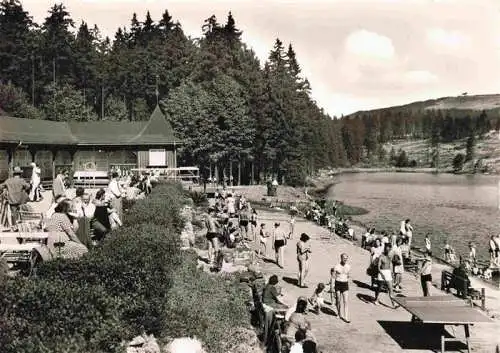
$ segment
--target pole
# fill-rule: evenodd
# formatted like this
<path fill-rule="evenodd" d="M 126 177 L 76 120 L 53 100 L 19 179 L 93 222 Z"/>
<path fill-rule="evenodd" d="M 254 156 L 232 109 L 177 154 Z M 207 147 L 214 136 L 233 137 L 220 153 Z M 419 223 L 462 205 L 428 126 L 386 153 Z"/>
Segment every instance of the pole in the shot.
<path fill-rule="evenodd" d="M 35 58 L 33 54 L 32 55 L 31 57 L 32 61 L 32 105 L 35 106 L 35 64 L 34 62 Z"/>
<path fill-rule="evenodd" d="M 53 58 L 53 83 L 55 86 L 56 82 L 56 60 L 57 59 Z"/>
<path fill-rule="evenodd" d="M 500 211 L 500 178 L 497 183 L 497 207 Z"/>
<path fill-rule="evenodd" d="M 104 88 L 105 87 L 101 86 L 101 120 L 104 120 Z"/>
<path fill-rule="evenodd" d="M 155 92 L 156 96 L 156 102 L 158 106 L 159 103 L 159 75 L 156 75 L 156 88 Z"/>

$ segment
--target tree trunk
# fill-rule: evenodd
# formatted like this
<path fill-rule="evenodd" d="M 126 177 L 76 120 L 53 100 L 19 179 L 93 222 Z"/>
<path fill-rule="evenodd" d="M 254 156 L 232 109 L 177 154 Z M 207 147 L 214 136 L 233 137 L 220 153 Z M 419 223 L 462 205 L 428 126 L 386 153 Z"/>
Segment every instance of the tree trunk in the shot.
<path fill-rule="evenodd" d="M 254 161 L 252 161 L 251 164 L 251 174 L 250 185 L 254 185 Z"/>
<path fill-rule="evenodd" d="M 239 160 L 238 163 L 238 184 L 237 184 L 238 186 L 241 185 L 241 160 Z"/>

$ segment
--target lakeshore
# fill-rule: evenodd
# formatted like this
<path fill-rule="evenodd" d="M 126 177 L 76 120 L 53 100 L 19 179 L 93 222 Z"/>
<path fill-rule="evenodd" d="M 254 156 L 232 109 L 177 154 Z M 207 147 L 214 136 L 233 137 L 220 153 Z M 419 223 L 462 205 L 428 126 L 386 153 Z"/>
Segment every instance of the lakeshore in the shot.
<path fill-rule="evenodd" d="M 292 305 L 298 296 L 311 296 L 316 285 L 320 282 L 326 283 L 329 276 L 329 271 L 339 260 L 340 253 L 346 253 L 350 256 L 351 272 L 350 310 L 351 323 L 347 324 L 336 317 L 335 308 L 328 305 L 326 312 L 319 315 L 309 313 L 308 318 L 311 322 L 313 332 L 318 340 L 320 352 L 358 352 L 363 351 L 386 353 L 409 351 L 419 353 L 434 351 L 438 347 L 431 343 L 436 333 L 410 326 L 411 315 L 401 308 L 394 310 L 381 305 L 377 306 L 372 304 L 373 293 L 369 288 L 369 278 L 365 272 L 369 262 L 369 253 L 351 242 L 336 236 L 330 238 L 328 230 L 311 222 L 301 219 L 296 222 L 295 240 L 290 241 L 285 252 L 285 264 L 282 270 L 272 262 L 271 250 L 266 258 L 261 261 L 260 267 L 267 277 L 273 274 L 278 275 L 288 304 Z M 298 236 L 302 231 L 310 235 L 312 252 L 308 277 L 309 289 L 296 287 L 297 274 L 298 270 L 294 246 Z M 494 324 L 474 325 L 471 340 L 475 352 L 494 352 L 496 345 L 500 344 L 500 339 L 497 334 L 500 327 L 500 322 L 496 319 Z M 489 316 L 500 317 L 500 291 L 489 288 L 486 291 L 486 304 Z M 403 296 L 421 296 L 420 282 L 412 275 L 406 272 L 403 277 Z M 276 221 L 284 223 L 288 220 L 287 214 L 260 210 L 259 221 L 265 223 L 268 228 Z M 443 265 L 433 264 L 433 285 L 431 295 L 438 295 L 443 293 L 437 288 Z M 383 296 L 382 301 L 387 304 L 388 298 Z"/>

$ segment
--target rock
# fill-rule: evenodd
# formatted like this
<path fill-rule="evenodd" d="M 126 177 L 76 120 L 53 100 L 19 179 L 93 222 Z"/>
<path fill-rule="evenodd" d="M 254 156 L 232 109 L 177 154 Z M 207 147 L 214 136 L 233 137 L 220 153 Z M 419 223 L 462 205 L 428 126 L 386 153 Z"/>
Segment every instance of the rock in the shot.
<path fill-rule="evenodd" d="M 161 349 L 153 335 L 148 336 L 144 334 L 136 337 L 127 345 L 126 353 L 161 353 Z"/>
<path fill-rule="evenodd" d="M 206 353 L 201 342 L 196 337 L 192 338 L 188 337 L 184 337 L 182 338 L 176 338 L 165 347 L 164 353 Z"/>

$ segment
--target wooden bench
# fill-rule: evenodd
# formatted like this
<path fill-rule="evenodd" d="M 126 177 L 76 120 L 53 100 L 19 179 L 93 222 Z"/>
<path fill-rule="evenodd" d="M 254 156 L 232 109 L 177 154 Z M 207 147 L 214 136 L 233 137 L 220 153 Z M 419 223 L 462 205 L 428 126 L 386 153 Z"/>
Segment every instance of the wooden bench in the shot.
<path fill-rule="evenodd" d="M 2 258 L 6 261 L 9 266 L 11 270 L 19 270 L 25 271 L 28 275 L 32 273 L 33 268 L 36 256 L 36 250 L 40 249 L 43 245 L 38 242 L 27 242 L 22 244 L 0 244 L 0 258 Z"/>
<path fill-rule="evenodd" d="M 0 235 L 0 244 L 22 244 L 30 242 L 36 242 L 46 244 L 48 238 L 49 232 L 2 232 Z"/>
<path fill-rule="evenodd" d="M 92 188 L 101 187 L 106 187 L 109 183 L 109 176 L 107 172 L 103 171 L 76 171 L 73 176 L 73 183 L 74 187 L 94 187 Z"/>
<path fill-rule="evenodd" d="M 453 273 L 443 269 L 441 276 L 441 290 L 449 293 L 451 289 L 455 289 L 456 295 L 466 300 L 470 301 L 471 305 L 474 305 L 474 301 L 480 301 L 480 306 L 482 310 L 486 310 L 486 302 L 485 288 L 474 288 L 470 287 L 470 279 L 454 275 Z"/>

